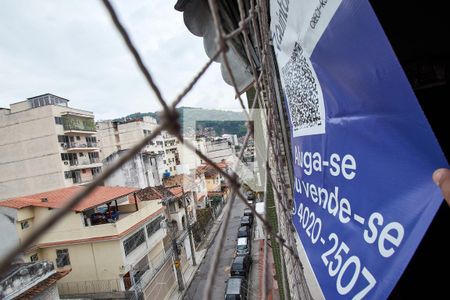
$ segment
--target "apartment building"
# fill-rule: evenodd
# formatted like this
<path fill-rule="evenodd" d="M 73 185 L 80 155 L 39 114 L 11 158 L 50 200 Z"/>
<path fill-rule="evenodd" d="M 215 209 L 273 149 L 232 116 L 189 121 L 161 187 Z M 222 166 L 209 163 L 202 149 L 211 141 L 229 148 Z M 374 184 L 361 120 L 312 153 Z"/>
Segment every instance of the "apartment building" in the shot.
<path fill-rule="evenodd" d="M 99 158 L 99 149 L 97 145 L 95 122 L 93 113 L 88 111 L 73 108 L 68 106 L 69 100 L 52 94 L 44 94 L 11 104 L 9 108 L 0 108 L 0 199 L 41 192 L 58 188 L 88 183 L 101 171 L 102 164 Z"/>
<path fill-rule="evenodd" d="M 167 294 L 175 287 L 176 281 L 172 269 L 171 252 L 166 252 L 163 241 L 166 234 L 164 209 L 159 201 L 142 201 L 134 195 L 138 190 L 134 188 L 122 187 L 97 187 L 91 194 L 76 205 L 74 209 L 36 241 L 24 254 L 24 261 L 31 262 L 45 260 L 54 262 L 59 271 L 70 269 L 72 271 L 58 282 L 59 293 L 64 296 L 79 297 L 92 297 L 92 295 L 110 297 L 126 297 L 136 293 L 143 293 L 152 282 L 164 282 L 164 285 L 158 285 L 158 293 Z M 0 214 L 8 216 L 15 226 L 15 233 L 19 242 L 33 231 L 36 225 L 62 206 L 64 202 L 85 187 L 75 186 L 37 194 L 9 199 L 0 202 Z"/>
<path fill-rule="evenodd" d="M 214 138 L 206 141 L 206 155 L 213 161 L 217 163 L 223 160 L 230 162 L 234 162 L 236 158 L 235 148 L 233 144 L 227 138 L 223 138 L 217 137 L 219 138 Z"/>
<path fill-rule="evenodd" d="M 123 121 L 103 121 L 97 122 L 98 140 L 101 149 L 100 153 L 102 161 L 114 153 L 123 150 L 129 149 L 134 145 L 153 132 L 158 125 L 155 119 L 149 116 L 143 116 L 145 117 Z M 176 174 L 176 166 L 179 162 L 177 147 L 178 143 L 176 138 L 170 135 L 166 132 L 162 132 L 145 147 L 141 152 L 154 155 L 162 155 L 163 159 L 163 165 L 158 170 L 160 179 L 161 178 Z"/>
<path fill-rule="evenodd" d="M 105 186 L 123 186 L 141 188 L 157 186 L 161 185 L 161 181 L 163 174 L 163 168 L 165 168 L 164 159 L 162 154 L 153 154 L 142 152 L 137 154 L 126 162 L 115 172 L 103 182 Z M 124 155 L 126 154 L 126 150 L 120 150 L 110 155 L 105 159 L 103 161 L 104 167 L 114 164 L 118 160 Z"/>

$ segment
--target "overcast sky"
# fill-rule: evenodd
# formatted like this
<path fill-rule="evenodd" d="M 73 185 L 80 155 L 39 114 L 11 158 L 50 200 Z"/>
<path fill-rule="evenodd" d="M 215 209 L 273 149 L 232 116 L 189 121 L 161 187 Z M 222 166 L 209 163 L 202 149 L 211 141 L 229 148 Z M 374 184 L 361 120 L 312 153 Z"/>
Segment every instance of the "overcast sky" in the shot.
<path fill-rule="evenodd" d="M 71 100 L 69 106 L 93 111 L 98 119 L 109 119 L 133 113 L 160 110 L 159 105 L 136 66 L 100 1 L 54 0 L 25 1 L 21 0 L 0 0 L 0 107 L 9 107 L 9 104 L 34 96 L 49 92 Z M 184 25 L 182 13 L 175 11 L 173 7 L 175 0 L 128 0 L 113 2 L 116 8 L 162 92 L 164 97 L 171 101 L 182 90 L 208 59 L 204 52 L 202 39 L 191 34 Z M 234 98 L 233 89 L 222 81 L 219 64 L 214 64 L 181 105 L 188 106 L 229 109 L 238 108 L 238 103 Z"/>

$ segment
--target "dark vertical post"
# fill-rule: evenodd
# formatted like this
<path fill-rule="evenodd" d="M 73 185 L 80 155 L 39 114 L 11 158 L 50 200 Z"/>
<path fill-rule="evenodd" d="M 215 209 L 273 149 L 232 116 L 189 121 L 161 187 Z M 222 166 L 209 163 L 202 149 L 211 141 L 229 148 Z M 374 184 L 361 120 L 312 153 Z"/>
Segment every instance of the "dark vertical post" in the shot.
<path fill-rule="evenodd" d="M 138 205 L 137 197 L 135 191 L 133 194 L 135 202 L 135 207 L 137 212 L 139 210 Z"/>
<path fill-rule="evenodd" d="M 182 186 L 182 193 L 183 203 L 185 211 L 186 219 L 187 224 L 186 224 L 189 237 L 191 253 L 193 266 L 194 266 L 198 265 L 196 263 L 195 251 L 194 247 L 192 233 L 189 218 L 187 207 L 186 198 L 186 196 L 184 192 L 184 188 Z"/>

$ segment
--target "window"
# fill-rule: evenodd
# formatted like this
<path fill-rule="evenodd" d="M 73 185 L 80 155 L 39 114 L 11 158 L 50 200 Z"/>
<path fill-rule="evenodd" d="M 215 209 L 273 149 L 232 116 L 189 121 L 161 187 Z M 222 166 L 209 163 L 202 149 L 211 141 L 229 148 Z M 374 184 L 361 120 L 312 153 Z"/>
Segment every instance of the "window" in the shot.
<path fill-rule="evenodd" d="M 135 233 L 124 241 L 123 244 L 126 256 L 136 249 L 138 246 L 145 242 L 145 236 L 144 229 L 142 229 Z"/>
<path fill-rule="evenodd" d="M 56 252 L 57 257 L 56 258 L 56 264 L 58 268 L 64 267 L 65 266 L 70 265 L 70 261 L 68 249 L 57 249 Z"/>
<path fill-rule="evenodd" d="M 27 219 L 26 221 L 24 221 L 20 223 L 21 225 L 21 229 L 23 230 L 27 228 L 29 228 L 30 224 L 29 226 L 29 223 Z"/>
<path fill-rule="evenodd" d="M 60 125 L 64 124 L 62 122 L 62 118 L 60 117 L 55 117 L 54 120 L 55 118 L 55 123 Z"/>
<path fill-rule="evenodd" d="M 161 228 L 161 221 L 165 218 L 161 215 L 158 216 L 158 217 L 148 224 L 147 224 L 146 228 L 147 230 L 147 236 L 149 237 Z"/>
<path fill-rule="evenodd" d="M 77 141 L 81 140 L 80 136 L 76 136 L 76 139 Z"/>
<path fill-rule="evenodd" d="M 73 174 L 73 172 L 71 171 L 65 171 L 64 174 L 65 175 L 65 179 L 70 179 L 74 177 Z"/>
<path fill-rule="evenodd" d="M 39 257 L 38 259 L 38 254 L 37 253 L 30 256 L 30 260 L 31 262 L 35 262 L 38 261 Z"/>
<path fill-rule="evenodd" d="M 61 153 L 61 160 L 63 161 L 72 160 L 70 161 L 75 160 L 77 159 L 77 154 L 75 153 Z"/>

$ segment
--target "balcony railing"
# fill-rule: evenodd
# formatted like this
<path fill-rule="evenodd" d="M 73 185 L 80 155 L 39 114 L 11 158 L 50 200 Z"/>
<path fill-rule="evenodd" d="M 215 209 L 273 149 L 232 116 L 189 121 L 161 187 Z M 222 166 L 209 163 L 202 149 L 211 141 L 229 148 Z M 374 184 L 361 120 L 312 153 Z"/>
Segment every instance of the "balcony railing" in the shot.
<path fill-rule="evenodd" d="M 77 159 L 69 160 L 69 165 L 72 166 L 85 166 L 93 164 L 97 164 L 100 163 L 100 159 L 98 158 L 90 158 L 88 159 Z"/>
<path fill-rule="evenodd" d="M 72 179 L 74 184 L 79 184 L 88 183 L 92 181 L 92 178 L 87 179 L 75 178 L 75 177 Z"/>
<path fill-rule="evenodd" d="M 73 148 L 98 148 L 98 147 L 97 143 L 93 142 L 79 143 L 81 142 L 69 142 L 71 143 L 66 143 L 62 144 L 64 149 L 68 149 L 69 150 Z"/>
<path fill-rule="evenodd" d="M 155 212 L 162 213 L 161 204 L 153 203 L 157 201 L 148 201 L 145 206 L 141 206 L 138 211 L 127 213 L 123 213 L 123 215 L 119 215 L 119 219 L 114 223 L 109 223 L 92 226 L 85 226 L 84 222 L 80 220 L 79 227 L 70 228 L 71 239 L 78 240 L 90 239 L 95 238 L 113 236 L 118 235 L 128 230 L 137 224 L 139 224 Z M 49 243 L 64 241 L 68 240 L 67 231 L 67 226 L 57 226 L 54 230 L 50 229 L 46 234 L 39 242 L 44 244 Z M 165 233 L 161 231 L 161 240 Z"/>

